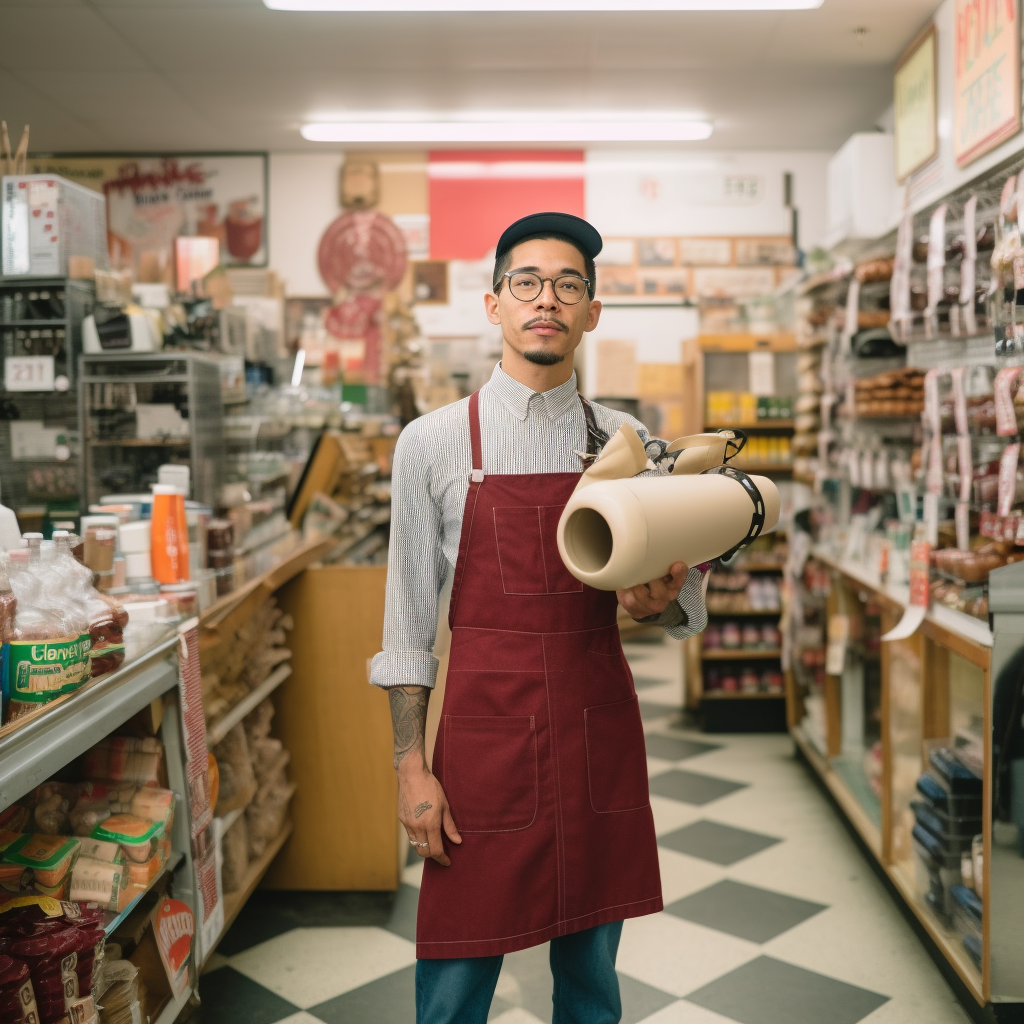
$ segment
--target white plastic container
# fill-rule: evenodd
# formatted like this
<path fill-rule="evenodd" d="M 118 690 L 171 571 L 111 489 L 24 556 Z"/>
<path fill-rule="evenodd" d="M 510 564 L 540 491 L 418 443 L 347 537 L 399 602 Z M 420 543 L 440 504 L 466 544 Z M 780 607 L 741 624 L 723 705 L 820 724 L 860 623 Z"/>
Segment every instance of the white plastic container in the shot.
<path fill-rule="evenodd" d="M 120 550 L 126 555 L 133 554 L 145 553 L 148 559 L 151 546 L 151 526 L 149 520 L 144 520 L 122 524 L 119 529 Z M 128 576 L 134 575 L 129 571 Z"/>
<path fill-rule="evenodd" d="M 144 551 L 124 553 L 126 580 L 147 580 L 152 578 L 151 558 L 149 549 Z"/>

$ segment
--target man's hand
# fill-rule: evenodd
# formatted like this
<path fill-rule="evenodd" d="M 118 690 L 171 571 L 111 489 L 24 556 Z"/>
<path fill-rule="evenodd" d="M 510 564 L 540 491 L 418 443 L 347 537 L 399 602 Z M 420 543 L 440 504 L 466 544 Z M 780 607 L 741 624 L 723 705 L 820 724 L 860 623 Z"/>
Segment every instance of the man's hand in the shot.
<path fill-rule="evenodd" d="M 619 603 L 631 617 L 638 620 L 661 615 L 670 604 L 676 600 L 688 574 L 688 566 L 680 561 L 671 566 L 667 575 L 651 582 L 616 592 Z"/>
<path fill-rule="evenodd" d="M 441 828 L 452 842 L 460 845 L 462 841 L 451 815 L 447 800 L 439 782 L 424 765 L 421 770 L 409 769 L 399 769 L 399 796 L 398 803 L 399 817 L 411 841 L 421 845 L 414 847 L 421 858 L 430 857 L 443 866 L 450 866 L 451 862 L 444 849 Z"/>
<path fill-rule="evenodd" d="M 445 853 L 441 833 L 442 827 L 450 840 L 458 845 L 462 841 L 451 815 L 446 797 L 440 784 L 427 767 L 425 756 L 425 724 L 430 691 L 423 687 L 395 687 L 388 691 L 395 743 L 394 764 L 399 780 L 398 814 L 409 838 L 422 858 L 430 857 L 443 866 L 450 866 L 450 860 Z"/>

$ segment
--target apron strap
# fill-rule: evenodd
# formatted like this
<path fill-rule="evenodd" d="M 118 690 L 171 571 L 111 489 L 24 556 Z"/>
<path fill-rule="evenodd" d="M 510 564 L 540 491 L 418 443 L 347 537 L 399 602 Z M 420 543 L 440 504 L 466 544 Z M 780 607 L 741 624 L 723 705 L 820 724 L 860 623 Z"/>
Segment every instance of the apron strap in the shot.
<path fill-rule="evenodd" d="M 593 408 L 590 402 L 582 394 L 579 396 L 582 404 L 586 423 L 587 441 L 587 455 L 592 458 L 596 458 L 609 440 L 609 435 L 598 426 Z"/>
<path fill-rule="evenodd" d="M 472 462 L 471 482 L 479 484 L 483 480 L 482 457 L 482 447 L 479 414 L 479 391 L 472 393 L 469 399 L 469 416 Z"/>

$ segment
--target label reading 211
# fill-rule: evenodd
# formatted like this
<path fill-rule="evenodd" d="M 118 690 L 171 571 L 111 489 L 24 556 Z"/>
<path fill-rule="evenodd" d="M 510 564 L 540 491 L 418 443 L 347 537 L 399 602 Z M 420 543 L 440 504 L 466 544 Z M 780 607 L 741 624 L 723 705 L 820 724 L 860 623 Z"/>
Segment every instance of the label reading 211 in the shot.
<path fill-rule="evenodd" d="M 3 387 L 8 391 L 53 391 L 55 386 L 55 365 L 53 356 L 9 356 L 5 358 Z"/>

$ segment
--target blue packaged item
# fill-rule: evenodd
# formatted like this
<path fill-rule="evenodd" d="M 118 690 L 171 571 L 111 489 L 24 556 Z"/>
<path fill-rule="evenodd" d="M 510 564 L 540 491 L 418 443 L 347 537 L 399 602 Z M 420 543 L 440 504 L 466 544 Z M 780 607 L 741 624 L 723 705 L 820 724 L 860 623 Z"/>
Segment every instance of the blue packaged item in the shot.
<path fill-rule="evenodd" d="M 982 921 L 983 905 L 981 900 L 973 890 L 963 885 L 955 885 L 950 888 L 950 896 L 980 927 Z"/>
<path fill-rule="evenodd" d="M 931 751 L 929 755 L 929 761 L 930 765 L 947 785 L 951 793 L 955 795 L 981 795 L 982 789 L 982 780 L 963 765 L 957 757 L 955 751 L 950 748 L 938 748 Z"/>
<path fill-rule="evenodd" d="M 982 942 L 981 938 L 975 935 L 965 935 L 962 940 L 963 947 L 974 964 L 977 968 L 981 969 L 982 965 Z"/>

